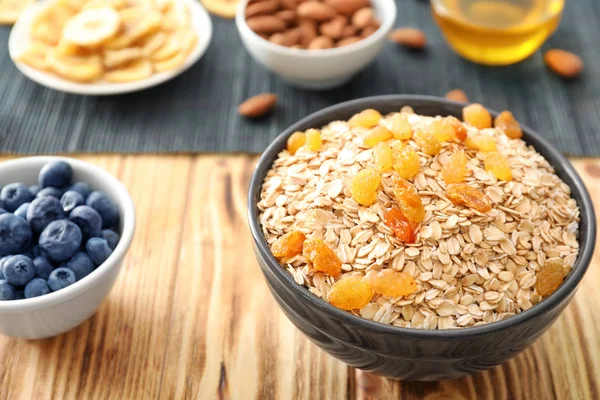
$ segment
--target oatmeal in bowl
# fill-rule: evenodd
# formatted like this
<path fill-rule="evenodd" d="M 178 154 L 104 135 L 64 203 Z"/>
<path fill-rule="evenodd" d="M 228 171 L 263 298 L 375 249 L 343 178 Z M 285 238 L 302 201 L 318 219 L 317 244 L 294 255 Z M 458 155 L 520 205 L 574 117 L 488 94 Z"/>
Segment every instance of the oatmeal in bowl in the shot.
<path fill-rule="evenodd" d="M 595 230 L 589 197 L 572 167 L 544 141 L 517 122 L 510 112 L 493 114 L 478 104 L 466 106 L 446 100 L 415 96 L 386 96 L 354 101 L 325 110 L 293 126 L 266 151 L 252 180 L 250 196 L 250 221 L 261 266 L 276 299 L 295 324 L 321 346 L 352 365 L 393 377 L 423 379 L 457 376 L 496 364 L 530 344 L 556 317 L 568 301 L 589 263 Z M 426 356 L 417 361 L 422 368 L 411 367 L 417 352 Z M 433 360 L 451 358 L 451 366 Z M 402 344 L 388 341 L 399 336 L 405 339 Z M 448 340 L 454 347 L 449 358 Z M 409 347 L 408 336 L 417 342 Z"/>

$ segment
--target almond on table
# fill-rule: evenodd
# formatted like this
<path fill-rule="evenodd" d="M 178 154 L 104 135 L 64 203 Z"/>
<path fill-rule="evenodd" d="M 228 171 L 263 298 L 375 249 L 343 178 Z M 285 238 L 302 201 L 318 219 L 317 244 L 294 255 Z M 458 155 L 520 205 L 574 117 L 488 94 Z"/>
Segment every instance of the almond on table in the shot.
<path fill-rule="evenodd" d="M 412 49 L 419 50 L 424 49 L 427 43 L 427 39 L 425 34 L 422 30 L 415 28 L 410 28 L 406 27 L 404 28 L 398 28 L 389 33 L 388 38 L 392 41 L 398 44 Z"/>
<path fill-rule="evenodd" d="M 277 95 L 270 93 L 262 93 L 249 98 L 242 103 L 238 107 L 238 113 L 243 116 L 249 118 L 256 118 L 261 116 L 265 114 L 271 110 L 275 105 L 277 101 Z"/>

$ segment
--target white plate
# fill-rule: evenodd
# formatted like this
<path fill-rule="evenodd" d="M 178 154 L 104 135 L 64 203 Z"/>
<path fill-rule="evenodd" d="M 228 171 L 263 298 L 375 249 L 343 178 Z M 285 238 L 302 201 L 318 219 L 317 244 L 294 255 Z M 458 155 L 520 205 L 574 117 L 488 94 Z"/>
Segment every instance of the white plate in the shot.
<path fill-rule="evenodd" d="M 30 29 L 34 16 L 43 9 L 48 0 L 44 0 L 36 3 L 25 10 L 12 29 L 9 38 L 9 54 L 18 69 L 27 77 L 40 84 L 53 89 L 65 92 L 84 95 L 111 95 L 127 93 L 141 90 L 161 84 L 181 74 L 198 61 L 206 51 L 212 38 L 212 22 L 207 12 L 198 0 L 178 0 L 188 4 L 192 19 L 192 24 L 195 28 L 199 38 L 198 43 L 184 64 L 176 69 L 155 74 L 145 80 L 123 83 L 115 83 L 99 82 L 83 84 L 63 79 L 51 73 L 37 70 L 15 60 L 30 44 Z"/>

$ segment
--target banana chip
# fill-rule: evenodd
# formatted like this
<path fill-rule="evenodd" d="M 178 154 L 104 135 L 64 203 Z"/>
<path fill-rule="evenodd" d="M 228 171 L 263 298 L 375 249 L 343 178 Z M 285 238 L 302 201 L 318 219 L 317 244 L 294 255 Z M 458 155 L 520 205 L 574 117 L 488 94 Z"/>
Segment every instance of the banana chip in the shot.
<path fill-rule="evenodd" d="M 167 35 L 162 32 L 158 32 L 147 36 L 142 39 L 139 44 L 142 48 L 143 53 L 145 57 L 149 57 L 157 51 L 166 43 L 167 39 Z"/>
<path fill-rule="evenodd" d="M 104 56 L 103 61 L 105 68 L 112 69 L 133 61 L 138 60 L 143 57 L 143 52 L 141 48 L 137 47 L 133 48 L 128 48 L 117 50 L 108 50 L 104 52 Z"/>
<path fill-rule="evenodd" d="M 110 82 L 119 83 L 135 81 L 145 79 L 151 76 L 153 72 L 152 63 L 146 60 L 138 60 L 117 69 L 107 72 L 104 76 L 105 79 Z"/>
<path fill-rule="evenodd" d="M 119 29 L 121 23 L 119 14 L 113 9 L 108 7 L 103 8 L 87 9 L 78 14 L 69 20 L 64 28 L 62 35 L 68 42 L 82 46 L 94 46 L 99 44 L 115 35 Z"/>
<path fill-rule="evenodd" d="M 183 53 L 178 53 L 173 56 L 169 58 L 153 63 L 154 70 L 157 72 L 162 72 L 174 69 L 179 67 L 184 64 L 186 58 Z"/>
<path fill-rule="evenodd" d="M 230 19 L 234 18 L 236 13 L 239 2 L 239 0 L 201 0 L 202 3 L 209 12 L 221 17 L 225 18 Z"/>
<path fill-rule="evenodd" d="M 147 35 L 157 32 L 161 28 L 162 15 L 160 12 L 143 8 L 129 8 L 120 12 L 123 27 L 120 34 L 106 41 L 103 45 L 108 49 L 116 50 L 127 47 L 137 40 Z"/>
<path fill-rule="evenodd" d="M 5 24 L 9 25 L 14 24 L 21 14 L 25 8 L 34 3 L 35 0 L 0 0 L 0 24 Z"/>
<path fill-rule="evenodd" d="M 52 49 L 47 53 L 46 60 L 49 68 L 57 74 L 67 79 L 80 82 L 90 82 L 101 78 L 104 71 L 102 65 L 101 57 L 96 55 L 84 56 L 61 56 L 56 49 Z"/>
<path fill-rule="evenodd" d="M 18 55 L 17 61 L 22 62 L 27 65 L 35 69 L 42 70 L 44 71 L 48 69 L 48 64 L 46 60 L 46 56 L 50 48 L 49 46 L 39 43 L 33 43 L 30 47 L 19 56 Z"/>

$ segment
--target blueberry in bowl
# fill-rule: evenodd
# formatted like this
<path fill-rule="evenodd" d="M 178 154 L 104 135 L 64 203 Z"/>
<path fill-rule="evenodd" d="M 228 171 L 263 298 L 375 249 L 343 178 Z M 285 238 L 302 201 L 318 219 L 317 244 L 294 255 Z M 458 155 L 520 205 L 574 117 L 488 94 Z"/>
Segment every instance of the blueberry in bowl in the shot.
<path fill-rule="evenodd" d="M 0 163 L 0 269 L 0 333 L 10 336 L 31 339 L 50 337 L 64 332 L 80 324 L 93 314 L 111 289 L 121 269 L 123 260 L 132 240 L 135 228 L 135 211 L 129 193 L 117 179 L 98 167 L 73 159 L 54 157 L 28 157 Z"/>

